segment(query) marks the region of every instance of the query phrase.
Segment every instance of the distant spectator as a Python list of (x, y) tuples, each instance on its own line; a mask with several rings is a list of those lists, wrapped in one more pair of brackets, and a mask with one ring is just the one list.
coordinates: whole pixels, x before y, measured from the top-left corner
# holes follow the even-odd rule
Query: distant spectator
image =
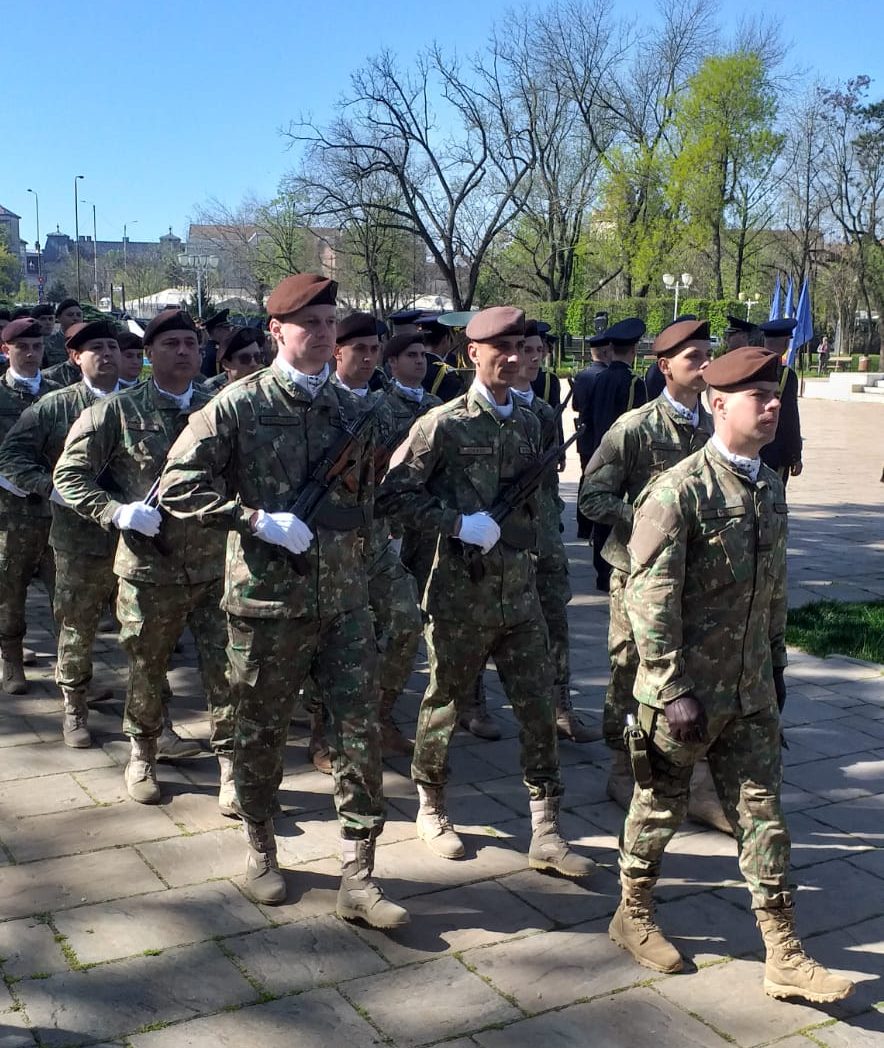
[(818, 357), (818, 374), (821, 375), (828, 370), (828, 366), (831, 350), (828, 340), (828, 336), (824, 335), (817, 349)]

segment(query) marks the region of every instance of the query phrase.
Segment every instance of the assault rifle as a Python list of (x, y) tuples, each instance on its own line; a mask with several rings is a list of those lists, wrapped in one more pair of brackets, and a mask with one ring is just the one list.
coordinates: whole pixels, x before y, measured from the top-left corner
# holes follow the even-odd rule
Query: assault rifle
[[(349, 426), (344, 425), (340, 436), (326, 450), (311, 471), (308, 479), (287, 511), (297, 516), (308, 526), (312, 523), (328, 497), (357, 465), (358, 458), (355, 453), (361, 435), (376, 414), (379, 401)], [(304, 554), (290, 554), (298, 576), (307, 576), (308, 562)]]
[[(173, 551), (171, 546), (162, 535), (161, 529), (154, 537), (146, 536), (132, 529), (125, 529), (126, 540), (136, 553), (147, 553), (150, 546), (163, 557), (170, 556)], [(96, 476), (96, 482), (100, 488), (112, 495), (123, 497), (121, 489), (107, 475), (107, 466), (104, 466)], [(156, 505), (162, 473), (155, 479), (147, 493), (141, 501), (148, 505)]]

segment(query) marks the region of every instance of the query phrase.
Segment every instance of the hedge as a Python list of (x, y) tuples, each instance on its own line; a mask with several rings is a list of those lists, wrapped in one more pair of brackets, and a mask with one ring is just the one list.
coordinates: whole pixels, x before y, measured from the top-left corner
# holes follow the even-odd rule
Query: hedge
[[(649, 335), (654, 336), (673, 319), (674, 299), (670, 296), (663, 298), (576, 299), (556, 302), (527, 302), (519, 303), (529, 316), (550, 323), (554, 333), (566, 333), (576, 337), (591, 336), (594, 332), (593, 318), (596, 312), (607, 311), (609, 325), (630, 317), (638, 317), (645, 321)], [(727, 325), (727, 314), (745, 317), (746, 305), (734, 299), (720, 300), (686, 297), (679, 300), (679, 314), (692, 314), (709, 319), (712, 335), (722, 338)], [(766, 318), (759, 312), (753, 319), (761, 323)]]

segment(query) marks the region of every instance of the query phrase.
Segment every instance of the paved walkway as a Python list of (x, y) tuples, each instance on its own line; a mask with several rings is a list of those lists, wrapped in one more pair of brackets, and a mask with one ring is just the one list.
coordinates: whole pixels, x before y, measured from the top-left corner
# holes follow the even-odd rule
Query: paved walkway
[[(391, 762), (385, 775), (391, 818), (378, 850), (377, 869), (392, 897), (407, 902), (414, 922), (400, 934), (384, 935), (334, 919), (338, 842), (328, 780), (307, 765), (303, 729), (292, 732), (277, 824), (293, 902), (270, 910), (253, 905), (238, 889), (244, 849), (237, 828), (218, 816), (214, 792), (217, 770), (211, 757), (161, 768), (165, 804), (142, 808), (124, 798), (119, 703), (105, 704), (91, 716), (99, 745), (81, 752), (58, 742), (60, 716), (53, 688), (46, 602), (35, 594), (30, 639), (42, 655), (31, 696), (0, 698), (0, 1002), (0, 1046), (110, 1044), (154, 1048), (316, 1048), (447, 1043), (455, 1048), (655, 1044), (656, 1048), (776, 1044), (784, 1048), (884, 1046), (884, 680), (879, 669), (838, 658), (821, 660), (794, 653), (789, 671), (785, 802), (790, 815), (800, 928), (815, 956), (858, 980), (857, 994), (841, 1005), (823, 1008), (775, 1002), (762, 994), (758, 939), (729, 838), (687, 824), (672, 843), (660, 888), (660, 921), (694, 965), (682, 976), (654, 976), (610, 943), (605, 928), (616, 904), (615, 843), (623, 814), (605, 798), (606, 756), (603, 744), (561, 746), (567, 789), (564, 831), (602, 867), (586, 886), (546, 877), (527, 870), (528, 806), (517, 768), (517, 729), (492, 670), (489, 689), (506, 738), (492, 745), (459, 734), (453, 752), (452, 815), (468, 842), (468, 860), (457, 864), (434, 859), (414, 837), (415, 796), (403, 762)], [(880, 419), (875, 407), (807, 402), (802, 408), (807, 439), (806, 474), (792, 483), (791, 587), (796, 602), (818, 596), (884, 595)], [(576, 596), (571, 609), (577, 702), (598, 718), (606, 679), (606, 601), (592, 590), (588, 550), (575, 542), (568, 512)], [(172, 671), (182, 733), (208, 737), (190, 644)], [(113, 636), (100, 638), (98, 677), (121, 688), (123, 662)], [(404, 704), (413, 713), (427, 676), (420, 666)], [(572, 501), (576, 477), (573, 465), (562, 479)]]

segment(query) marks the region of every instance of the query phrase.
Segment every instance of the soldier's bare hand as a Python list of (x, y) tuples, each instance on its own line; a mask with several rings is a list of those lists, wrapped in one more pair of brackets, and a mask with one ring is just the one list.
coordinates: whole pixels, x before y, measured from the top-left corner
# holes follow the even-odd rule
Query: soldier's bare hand
[(802, 474), (803, 468), (803, 463), (799, 461), (790, 466), (790, 472), (791, 476), (796, 477)]
[(685, 694), (665, 704), (664, 711), (669, 729), (672, 736), (676, 741), (684, 743), (700, 743), (706, 740), (707, 724), (706, 712), (702, 704), (693, 695)]
[(775, 667), (773, 670), (773, 679), (778, 707), (781, 713), (785, 704), (787, 691), (784, 676), (784, 667)]

